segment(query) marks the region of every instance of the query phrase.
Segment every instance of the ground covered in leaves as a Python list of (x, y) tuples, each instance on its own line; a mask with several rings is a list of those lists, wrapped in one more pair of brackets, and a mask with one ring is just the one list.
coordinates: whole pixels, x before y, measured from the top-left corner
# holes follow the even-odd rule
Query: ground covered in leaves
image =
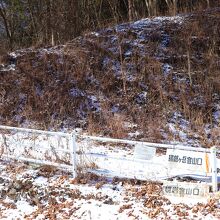
[(57, 170), (56, 168), (48, 166), (36, 166), (29, 164), (13, 163), (5, 161), (1, 161), (0, 170), (1, 168), (0, 181), (0, 218), (3, 219), (220, 219), (220, 207), (218, 198), (210, 198), (206, 201), (189, 202), (185, 203), (177, 200), (164, 197), (162, 193), (162, 187), (160, 183), (118, 178), (107, 178), (90, 173), (84, 174), (79, 174), (77, 178), (72, 178), (69, 172)]

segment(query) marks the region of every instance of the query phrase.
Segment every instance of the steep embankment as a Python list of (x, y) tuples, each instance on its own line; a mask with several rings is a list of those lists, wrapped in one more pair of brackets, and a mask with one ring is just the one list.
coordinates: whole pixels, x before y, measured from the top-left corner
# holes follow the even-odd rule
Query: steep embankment
[(220, 66), (220, 8), (203, 12), (173, 17), (157, 17), (119, 25), (96, 32), (90, 33), (75, 39), (67, 44), (51, 48), (27, 49), (16, 51), (2, 58), (2, 64), (0, 68), (0, 123), (11, 125), (24, 125), (56, 129), (79, 127), (86, 128), (90, 132), (94, 132), (116, 137), (124, 137), (128, 135), (153, 141), (163, 140), (184, 141), (203, 145), (216, 144), (220, 135), (218, 130), (220, 115), (220, 84), (219, 80)]

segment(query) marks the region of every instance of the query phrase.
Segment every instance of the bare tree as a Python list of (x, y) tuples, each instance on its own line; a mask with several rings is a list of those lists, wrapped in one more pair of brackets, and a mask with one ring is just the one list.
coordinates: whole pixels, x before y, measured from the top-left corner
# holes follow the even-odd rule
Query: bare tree
[(177, 11), (177, 6), (178, 0), (165, 0), (166, 3), (170, 12), (172, 12), (173, 15), (176, 15)]
[(0, 15), (3, 21), (4, 27), (6, 32), (7, 38), (9, 42), (9, 47), (12, 48), (13, 46), (13, 28), (12, 21), (10, 17), (10, 15), (11, 14), (7, 13), (7, 5), (4, 3), (6, 2), (0, 1)]
[(155, 16), (157, 13), (157, 0), (145, 0), (146, 8), (147, 6), (148, 15), (151, 16)]
[(132, 21), (135, 17), (135, 13), (134, 0), (128, 0), (128, 13), (129, 21)]
[(34, 44), (47, 45), (54, 45), (65, 42), (79, 35), (84, 31), (101, 28), (107, 24), (117, 23), (128, 20), (131, 21), (146, 16), (155, 16), (162, 13), (169, 13), (176, 16), (177, 12), (194, 10), (197, 6), (210, 7), (213, 5), (219, 6), (219, 1), (213, 0), (187, 0), (183, 1), (173, 0), (21, 0), (0, 0), (0, 21), (4, 29), (4, 36), (7, 40), (7, 45), (11, 50), (15, 47), (20, 47), (29, 46)]

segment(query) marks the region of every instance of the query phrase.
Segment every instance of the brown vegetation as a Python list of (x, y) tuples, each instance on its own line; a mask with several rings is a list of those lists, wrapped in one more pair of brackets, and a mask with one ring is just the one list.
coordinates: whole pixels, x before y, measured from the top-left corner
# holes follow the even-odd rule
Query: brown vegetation
[[(103, 30), (97, 33), (89, 33), (75, 39), (64, 46), (41, 49), (29, 49), (16, 52), (17, 58), (9, 56), (2, 59), (4, 64), (0, 70), (0, 120), (2, 124), (18, 125), (24, 123), (36, 123), (37, 127), (46, 128), (51, 127), (60, 129), (65, 126), (69, 128), (76, 127), (86, 128), (91, 131), (114, 137), (125, 137), (129, 131), (133, 130), (135, 123), (143, 133), (140, 137), (153, 141), (163, 138), (163, 133), (169, 134), (166, 125), (172, 119), (174, 112), (180, 112), (183, 118), (190, 123), (189, 132), (197, 133), (205, 145), (208, 139), (204, 131), (206, 123), (213, 129), (218, 123), (214, 118), (213, 113), (219, 100), (220, 85), (218, 77), (220, 68), (219, 63), (220, 27), (220, 10), (216, 8), (183, 17), (181, 22), (165, 20), (157, 23), (154, 19), (144, 26), (139, 27), (132, 23), (125, 24)], [(2, 71), (11, 63), (17, 64), (15, 70)], [(163, 69), (167, 64), (173, 67), (167, 72)], [(171, 136), (171, 140), (179, 138)]]
[(178, 13), (183, 13), (197, 11), (208, 8), (216, 7), (220, 6), (220, 0), (134, 0), (62, 0), (31, 0), (33, 1), (2, 0), (0, 3), (0, 38), (1, 46), (0, 53), (3, 53), (7, 49), (11, 50), (24, 47), (35, 46), (51, 45), (53, 46), (71, 40), (84, 32), (103, 28), (103, 27), (127, 21), (137, 20), (144, 17), (163, 15), (175, 15)]

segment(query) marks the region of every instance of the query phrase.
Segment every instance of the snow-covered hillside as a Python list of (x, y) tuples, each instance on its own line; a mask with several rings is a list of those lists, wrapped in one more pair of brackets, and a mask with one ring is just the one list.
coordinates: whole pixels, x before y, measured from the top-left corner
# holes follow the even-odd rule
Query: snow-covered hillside
[(50, 48), (28, 49), (19, 50), (1, 58), (0, 75), (0, 124), (20, 125), (32, 127), (65, 130), (80, 127), (92, 133), (104, 134), (113, 137), (129, 137), (153, 141), (178, 141), (196, 145), (209, 146), (219, 143), (219, 84), (218, 80), (219, 66), (219, 8), (204, 11), (203, 15), (197, 14), (182, 15), (174, 17), (157, 17), (119, 25), (101, 30), (97, 32), (88, 33), (75, 39), (67, 44)]

